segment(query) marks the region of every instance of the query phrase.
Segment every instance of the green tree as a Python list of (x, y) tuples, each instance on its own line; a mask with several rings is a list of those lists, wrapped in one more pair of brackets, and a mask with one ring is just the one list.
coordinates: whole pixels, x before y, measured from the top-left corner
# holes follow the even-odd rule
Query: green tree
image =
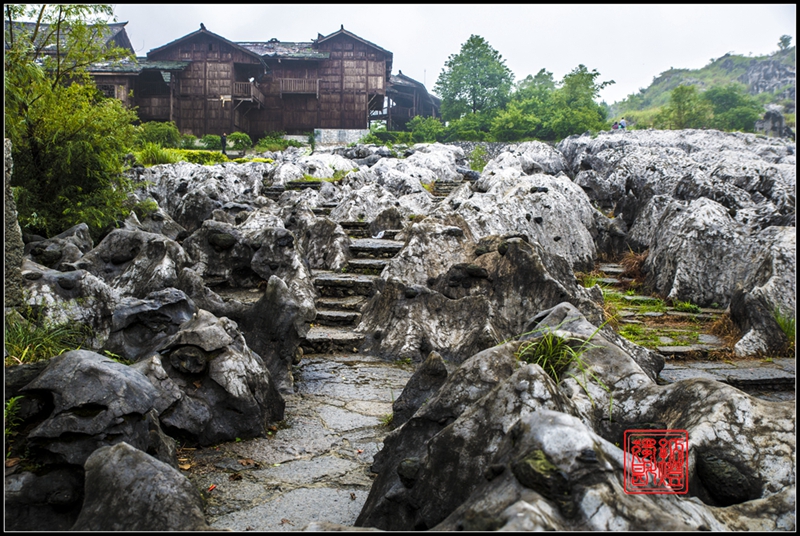
[(181, 135), (177, 127), (174, 122), (167, 122), (152, 121), (143, 123), (135, 128), (134, 143), (136, 148), (140, 148), (149, 143), (155, 143), (164, 148), (178, 148), (181, 144)]
[(429, 117), (415, 116), (406, 123), (406, 128), (412, 132), (412, 139), (416, 142), (427, 142), (429, 143), (437, 141), (443, 136), (445, 128), (439, 119), (434, 117)]
[(533, 113), (526, 113), (523, 108), (523, 104), (513, 101), (493, 118), (490, 131), (491, 136), (496, 141), (516, 141), (535, 137), (541, 124), (541, 120)]
[(671, 91), (669, 104), (664, 107), (657, 115), (654, 121), (656, 128), (678, 129), (695, 128), (708, 128), (711, 124), (713, 116), (713, 110), (711, 104), (700, 96), (695, 85), (679, 85)]
[(764, 109), (762, 104), (754, 97), (748, 94), (745, 85), (738, 83), (732, 83), (727, 85), (711, 87), (702, 94), (702, 98), (710, 104), (713, 112), (712, 127), (720, 130), (753, 132), (755, 128), (755, 122), (762, 116)]
[[(86, 69), (93, 63), (116, 61), (129, 55), (124, 49), (105, 47), (105, 20), (113, 13), (110, 5), (46, 5), (6, 5), (4, 78), (5, 136), (11, 139), (14, 170), (11, 183), (14, 188), (21, 223), (30, 230), (48, 235), (60, 232), (80, 222), (88, 223), (95, 238), (128, 214), (127, 195), (132, 185), (122, 176), (123, 158), (132, 144), (134, 112), (126, 109), (119, 100), (104, 98), (95, 88)], [(36, 21), (30, 24), (20, 24), (23, 20)]]
[(514, 77), (501, 55), (480, 36), (472, 35), (462, 46), (460, 52), (449, 57), (435, 84), (435, 91), (442, 99), (442, 118), (447, 121), (458, 119), (469, 113), (474, 114), (499, 110), (507, 103)]
[(598, 131), (606, 128), (606, 109), (594, 100), (599, 96), (599, 91), (615, 81), (596, 82), (600, 74), (595, 70), (589, 71), (585, 66), (581, 64), (564, 77), (559, 87), (553, 91), (548, 104), (549, 112), (546, 123), (551, 135), (558, 139), (562, 139), (573, 134), (579, 134), (586, 131)]
[(781, 50), (785, 50), (789, 48), (791, 44), (792, 38), (791, 36), (787, 35), (782, 35), (779, 39), (778, 45), (780, 49)]

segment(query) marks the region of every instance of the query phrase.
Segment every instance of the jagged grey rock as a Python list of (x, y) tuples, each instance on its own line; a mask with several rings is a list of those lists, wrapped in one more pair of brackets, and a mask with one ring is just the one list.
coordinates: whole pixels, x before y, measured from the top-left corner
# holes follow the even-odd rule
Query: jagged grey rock
[(254, 254), (254, 248), (236, 226), (221, 221), (206, 220), (197, 231), (183, 241), (182, 245), (186, 253), (194, 262), (191, 268), (208, 282), (212, 282), (216, 285), (223, 284), (233, 288), (254, 288), (261, 279), (257, 273), (252, 270), (251, 265)]
[(227, 318), (218, 318), (206, 311), (200, 309), (196, 316), (181, 326), (181, 330), (165, 342), (159, 351), (163, 373), (154, 362), (148, 365), (151, 371), (159, 380), (155, 385), (168, 391), (161, 394), (162, 401), (176, 397), (176, 388), (182, 394), (173, 404), (160, 412), (159, 416), (164, 430), (204, 446), (240, 438), (258, 437), (264, 434), (267, 423), (282, 420), (285, 404), (261, 358), (249, 349), (244, 338), (233, 321)]
[(55, 324), (73, 323), (87, 326), (90, 331), (85, 341), (86, 348), (99, 349), (106, 341), (111, 329), (113, 312), (120, 297), (120, 292), (101, 279), (84, 270), (61, 272), (49, 269), (26, 259), (23, 263), (22, 274), (25, 287), (25, 304), (35, 308), (48, 321)]
[(28, 445), (37, 451), (37, 459), (52, 464), (65, 463), (81, 466), (93, 451), (102, 446), (125, 441), (145, 451), (164, 450), (156, 445), (151, 445), (150, 422), (145, 416), (152, 410), (156, 392), (147, 378), (137, 371), (91, 351), (73, 350), (52, 358), (47, 367), (37, 378), (20, 391), (27, 396), (42, 396), (51, 398), (50, 414), (27, 435)]
[(181, 246), (176, 242), (162, 235), (140, 231), (132, 231), (117, 229), (110, 233), (93, 249), (87, 253), (75, 264), (76, 268), (86, 270), (103, 280), (121, 294), (142, 298), (155, 291), (177, 286), (178, 275), (183, 268), (189, 266), (190, 260)]
[(184, 292), (174, 288), (168, 288), (148, 294), (144, 300), (131, 297), (122, 298), (113, 313), (111, 331), (103, 349), (132, 361), (137, 361), (150, 355), (159, 347), (166, 338), (176, 333), (182, 324), (190, 320), (197, 311), (195, 304)]
[(81, 466), (57, 466), (55, 467), (40, 467), (37, 473), (29, 471), (17, 471), (6, 475), (4, 483), (4, 529), (8, 531), (40, 531), (45, 532), (70, 530), (78, 517), (82, 504), (84, 481), (84, 472)]
[[(461, 363), (437, 392), (409, 421), (388, 435), (372, 469), (379, 473), (356, 524), (388, 530), (509, 530), (525, 527), (529, 530), (608, 530), (616, 526), (630, 530), (703, 528), (713, 530), (794, 529), (794, 460), (796, 444), (793, 402), (776, 403), (760, 400), (719, 382), (700, 379), (684, 380), (665, 386), (656, 385), (630, 354), (610, 340), (570, 304), (561, 304), (531, 321), (535, 328), (527, 337), (488, 349)], [(690, 439), (689, 498), (678, 495), (629, 495), (623, 492), (623, 431), (642, 427), (648, 422), (657, 429), (687, 429)], [(516, 358), (548, 334), (583, 344), (580, 362), (573, 362), (555, 382), (539, 365), (523, 363)], [(539, 467), (539, 477), (526, 469)]]
[(5, 243), (4, 249), (5, 255), (5, 291), (4, 298), (7, 307), (22, 305), (22, 282), (21, 269), (24, 251), (24, 246), (15, 203), (10, 184), (13, 167), (13, 162), (11, 154), (12, 148), (11, 141), (5, 137), (4, 142), (4, 203), (5, 225), (4, 229)]
[(86, 479), (84, 503), (79, 516), (71, 530), (84, 531), (186, 531), (210, 530), (204, 518), (202, 497), (196, 487), (176, 469), (124, 442), (98, 449), (85, 462)]
[(752, 267), (751, 239), (743, 226), (734, 220), (722, 205), (701, 196), (688, 204), (675, 200), (665, 209), (654, 235), (649, 254), (643, 268), (646, 273), (646, 284), (667, 298), (678, 301), (689, 301), (704, 308), (715, 302), (723, 307), (728, 305), (736, 283), (744, 280)]
[(94, 245), (90, 235), (88, 225), (84, 223), (80, 223), (50, 239), (30, 243), (25, 246), (25, 252), (27, 256), (39, 264), (62, 271), (68, 271), (74, 269), (70, 264), (79, 260), (83, 255), (91, 250)]
[(426, 404), (429, 399), (436, 394), (447, 378), (448, 373), (447, 366), (442, 357), (436, 352), (431, 352), (417, 369), (409, 380), (401, 393), (392, 405), (392, 427), (396, 428), (408, 421), (419, 408)]

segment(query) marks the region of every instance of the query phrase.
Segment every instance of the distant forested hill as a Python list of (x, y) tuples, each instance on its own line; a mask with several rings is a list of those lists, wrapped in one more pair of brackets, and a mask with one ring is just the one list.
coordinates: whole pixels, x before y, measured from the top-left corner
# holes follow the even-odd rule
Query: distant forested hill
[(711, 60), (709, 64), (700, 69), (670, 69), (655, 77), (651, 85), (610, 106), (610, 118), (624, 116), (636, 123), (650, 123), (660, 108), (669, 102), (671, 90), (680, 85), (695, 85), (701, 91), (717, 86), (721, 86), (736, 82), (744, 84), (750, 94), (756, 96), (764, 105), (777, 104), (783, 106), (783, 112), (789, 124), (794, 125), (796, 90), (796, 46), (791, 46), (767, 56), (752, 57), (728, 53), (719, 58)]

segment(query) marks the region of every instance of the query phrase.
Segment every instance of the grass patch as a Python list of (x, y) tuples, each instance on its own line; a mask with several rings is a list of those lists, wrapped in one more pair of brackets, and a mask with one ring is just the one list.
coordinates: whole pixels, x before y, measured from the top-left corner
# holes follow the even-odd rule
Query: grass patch
[(781, 329), (788, 339), (787, 354), (790, 355), (794, 355), (795, 349), (796, 327), (796, 322), (794, 317), (789, 314), (784, 314), (780, 308), (776, 306), (773, 313), (775, 319)]
[(700, 307), (691, 303), (690, 301), (681, 301), (673, 304), (673, 308), (677, 311), (682, 312), (696, 313), (700, 313), (701, 311)]
[[(559, 385), (565, 375), (574, 379), (583, 389), (589, 398), (594, 408), (594, 400), (587, 388), (587, 377), (609, 394), (609, 420), (612, 420), (613, 410), (613, 395), (608, 387), (589, 367), (582, 357), (588, 350), (598, 347), (590, 342), (605, 323), (593, 332), (591, 336), (584, 340), (578, 337), (566, 336), (557, 333), (560, 325), (553, 329), (549, 327), (533, 330), (539, 335), (532, 340), (521, 343), (515, 354), (518, 360), (538, 365)], [(577, 370), (577, 375), (569, 370)]]
[(17, 433), (16, 428), (20, 425), (21, 419), (18, 414), (20, 407), (20, 401), (24, 396), (16, 396), (8, 399), (5, 404), (4, 415), (5, 439), (7, 447), (7, 453), (6, 457), (8, 457), (11, 451), (11, 446), (10, 444)]
[(644, 264), (649, 254), (649, 250), (640, 253), (636, 253), (629, 249), (629, 250), (620, 261), (620, 265), (623, 267), (624, 271), (621, 275), (624, 277), (628, 277), (640, 282), (644, 280), (644, 274), (642, 270)]
[(10, 366), (35, 362), (51, 358), (69, 350), (79, 349), (92, 335), (88, 326), (71, 322), (59, 323), (54, 323), (45, 319), (37, 319), (29, 307), (29, 318), (25, 319), (22, 315), (13, 313), (6, 316), (6, 322), (4, 331), (6, 352), (5, 365)]

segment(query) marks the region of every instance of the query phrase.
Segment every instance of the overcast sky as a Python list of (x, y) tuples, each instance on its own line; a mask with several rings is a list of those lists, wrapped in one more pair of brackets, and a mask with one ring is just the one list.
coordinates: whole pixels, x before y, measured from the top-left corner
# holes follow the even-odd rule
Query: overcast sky
[(544, 68), (558, 81), (580, 64), (600, 73), (599, 81), (615, 80), (599, 96), (610, 105), (650, 85), (654, 77), (671, 68), (697, 69), (728, 52), (757, 56), (775, 52), (781, 35), (790, 35), (795, 46), (796, 32), (796, 4), (562, 5), (479, 4), (231, 4), (225, 5), (115, 4), (116, 21), (128, 23), (126, 29), (138, 56), (199, 29), (200, 24), (231, 41), (308, 41), (335, 32), (341, 27), (393, 53), (393, 75), (399, 71), (423, 83), (431, 91), (449, 56), (458, 53), (471, 34), (479, 35), (501, 54), (517, 81)]

